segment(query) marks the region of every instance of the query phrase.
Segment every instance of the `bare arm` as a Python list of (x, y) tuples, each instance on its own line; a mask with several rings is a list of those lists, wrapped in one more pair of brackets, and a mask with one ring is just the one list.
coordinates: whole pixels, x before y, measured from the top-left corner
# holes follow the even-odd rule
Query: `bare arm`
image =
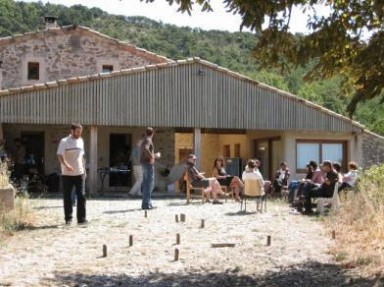
[(58, 155), (58, 159), (61, 164), (64, 165), (67, 171), (72, 172), (74, 171), (74, 168), (66, 162), (66, 161), (63, 156), (64, 155)]

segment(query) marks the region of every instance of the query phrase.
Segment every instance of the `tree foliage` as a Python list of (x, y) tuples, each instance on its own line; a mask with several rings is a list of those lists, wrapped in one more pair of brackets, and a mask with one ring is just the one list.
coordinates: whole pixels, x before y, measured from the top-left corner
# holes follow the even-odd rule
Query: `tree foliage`
[[(375, 97), (382, 96), (384, 85), (384, 25), (384, 1), (380, 0), (288, 0), (284, 1), (268, 0), (261, 1), (247, 0), (223, 0), (229, 12), (240, 14), (242, 18), (241, 27), (247, 27), (259, 34), (259, 41), (256, 46), (254, 56), (262, 67), (278, 67), (286, 69), (291, 67), (304, 66), (315, 59), (317, 64), (305, 75), (306, 79), (319, 79), (329, 78), (335, 75), (342, 75), (346, 79), (341, 83), (348, 87), (352, 87), (354, 93), (347, 108), (350, 117), (354, 114), (358, 103)], [(307, 26), (310, 32), (307, 36), (289, 34), (289, 28), (293, 7), (300, 7), (304, 10), (312, 9), (312, 13), (308, 16)], [(165, 0), (171, 4), (179, 5), (179, 11), (191, 12), (193, 3), (201, 5), (202, 9), (207, 11), (211, 10), (210, 1), (206, 0), (195, 1), (189, 0)], [(316, 10), (316, 5), (326, 6), (330, 11), (328, 15), (319, 15)], [(141, 0), (149, 3), (155, 0)], [(268, 25), (263, 25), (268, 18)]]

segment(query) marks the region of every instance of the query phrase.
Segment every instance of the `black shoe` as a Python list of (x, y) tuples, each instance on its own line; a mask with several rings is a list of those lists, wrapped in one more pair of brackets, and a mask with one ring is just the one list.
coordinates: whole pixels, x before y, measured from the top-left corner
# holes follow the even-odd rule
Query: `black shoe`
[(80, 221), (79, 220), (78, 225), (84, 225), (89, 223), (88, 220), (82, 220), (84, 221)]
[(65, 223), (67, 225), (71, 225), (72, 224), (72, 220), (66, 220)]
[(223, 202), (218, 200), (213, 200), (212, 204), (223, 204)]

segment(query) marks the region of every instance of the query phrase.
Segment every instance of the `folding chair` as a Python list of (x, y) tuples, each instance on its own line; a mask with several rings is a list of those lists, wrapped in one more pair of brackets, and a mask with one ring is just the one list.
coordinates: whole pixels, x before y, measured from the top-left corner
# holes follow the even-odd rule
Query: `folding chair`
[(244, 187), (242, 196), (241, 201), (241, 207), (240, 211), (242, 211), (243, 202), (244, 200), (244, 210), (246, 213), (246, 204), (247, 198), (256, 198), (257, 201), (261, 201), (261, 212), (263, 209), (263, 202), (264, 204), (264, 211), (266, 211), (266, 198), (265, 194), (263, 190), (263, 184), (261, 179), (245, 179), (244, 182)]

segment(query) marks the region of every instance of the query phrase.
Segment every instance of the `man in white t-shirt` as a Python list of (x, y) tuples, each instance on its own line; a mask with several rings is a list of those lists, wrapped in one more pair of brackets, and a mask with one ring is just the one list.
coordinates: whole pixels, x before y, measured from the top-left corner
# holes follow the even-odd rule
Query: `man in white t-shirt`
[(66, 224), (71, 224), (73, 211), (72, 204), (71, 193), (74, 186), (77, 197), (77, 218), (78, 224), (82, 224), (87, 223), (86, 217), (85, 196), (85, 180), (86, 176), (85, 161), (84, 143), (81, 136), (82, 132), (82, 126), (79, 124), (72, 124), (70, 135), (61, 139), (57, 152), (58, 159), (61, 165), (62, 178), (64, 198), (64, 206), (65, 220)]

